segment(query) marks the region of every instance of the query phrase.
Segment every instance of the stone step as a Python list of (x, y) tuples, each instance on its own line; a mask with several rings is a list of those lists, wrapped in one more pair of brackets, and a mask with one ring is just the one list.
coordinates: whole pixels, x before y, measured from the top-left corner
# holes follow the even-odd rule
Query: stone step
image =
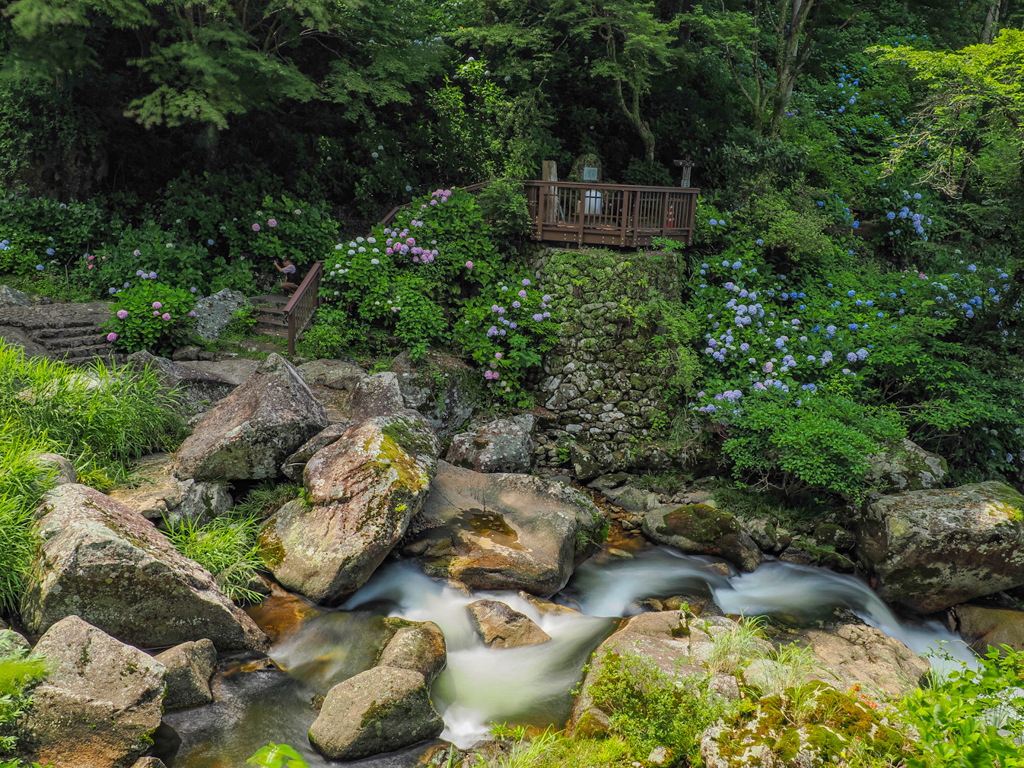
[(278, 307), (283, 309), (291, 298), (283, 294), (267, 294), (250, 298), (251, 303), (258, 308), (269, 307)]
[(103, 344), (96, 344), (65, 349), (51, 349), (51, 352), (57, 357), (63, 357), (67, 362), (77, 361), (98, 356), (103, 357), (109, 357), (114, 355), (112, 347), (109, 343), (104, 342)]
[(258, 332), (265, 335), (272, 335), (284, 338), (288, 338), (288, 330), (286, 324), (277, 324), (258, 322), (254, 329)]
[(22, 326), (27, 331), (40, 340), (55, 338), (61, 338), (66, 336), (83, 332), (95, 332), (99, 330), (99, 326), (94, 320), (72, 318), (56, 324), (52, 321), (42, 321), (35, 323), (29, 322)]
[[(52, 328), (36, 330), (29, 330), (30, 336), (36, 341), (46, 346), (59, 346), (63, 345), (80, 346), (82, 340), (90, 339), (101, 335), (105, 338), (106, 332), (101, 328), (93, 324), (58, 329)], [(80, 342), (74, 344), (69, 342)]]

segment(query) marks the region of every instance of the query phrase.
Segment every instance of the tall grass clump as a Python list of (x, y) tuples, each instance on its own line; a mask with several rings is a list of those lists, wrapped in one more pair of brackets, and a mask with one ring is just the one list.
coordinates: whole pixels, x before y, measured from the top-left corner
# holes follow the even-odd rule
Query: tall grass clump
[[(16, 748), (17, 736), (17, 723), (30, 699), (27, 689), (31, 684), (41, 679), (46, 672), (46, 664), (44, 659), (37, 657), (29, 657), (24, 649), (18, 648), (0, 655), (0, 767), (17, 766), (17, 762), (3, 762), (4, 758), (10, 757)], [(10, 630), (0, 631), (0, 646), (5, 645), (3, 635)]]
[(195, 520), (184, 518), (176, 522), (165, 521), (168, 539), (184, 556), (198, 563), (211, 573), (224, 593), (234, 601), (257, 602), (263, 597), (252, 588), (263, 564), (257, 539), (261, 521), (254, 515), (233, 510), (205, 524)]
[(26, 436), (15, 422), (8, 420), (0, 423), (0, 611), (9, 612), (15, 609), (21, 596), (24, 577), (30, 565), (36, 544), (32, 529), (35, 510), (45, 492), (52, 486), (53, 469), (36, 461), (36, 457), (50, 447), (43, 439)]
[(40, 358), (26, 358), (22, 349), (0, 343), (0, 419), (15, 421), (25, 435), (47, 439), (57, 450), (68, 453), (70, 458), (93, 457), (99, 461), (125, 463), (151, 452), (171, 448), (181, 433), (183, 425), (179, 412), (181, 396), (165, 388), (156, 372), (149, 369), (141, 371), (97, 362), (81, 368)]

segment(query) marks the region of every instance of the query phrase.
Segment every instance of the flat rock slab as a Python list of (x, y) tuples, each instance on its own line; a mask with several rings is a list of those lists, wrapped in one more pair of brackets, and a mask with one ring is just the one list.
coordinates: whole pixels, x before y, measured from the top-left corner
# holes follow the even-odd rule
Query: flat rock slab
[(76, 615), (120, 640), (142, 647), (164, 647), (209, 637), (220, 650), (266, 649), (267, 639), (252, 620), (223, 594), (208, 571), (179, 553), (153, 525), (137, 512), (86, 486), (68, 483), (48, 492), (40, 507), (37, 528), (41, 543), (23, 599), (22, 618), (30, 632), (41, 633), (67, 616)]
[(113, 638), (74, 615), (55, 624), (42, 636), (35, 649), (50, 665), (49, 674), (33, 691), (33, 703), (25, 724), (26, 735), (19, 743), (27, 759), (41, 764), (79, 768), (130, 768), (151, 743), (151, 735), (160, 724), (165, 667), (150, 656)]
[(207, 412), (176, 453), (175, 475), (180, 479), (214, 480), (219, 479), (271, 479), (277, 477), (282, 462), (313, 435), (328, 426), (328, 414), (295, 369), (279, 355), (271, 354), (247, 381)]
[(426, 572), (432, 576), (454, 579), (473, 589), (521, 589), (534, 594), (548, 596), (564, 586), (576, 566), (604, 536), (605, 514), (585, 494), (561, 483), (520, 474), (482, 474), (441, 462), (429, 497), (402, 549), (406, 555), (419, 556)]
[(981, 596), (1024, 585), (1024, 497), (1005, 484), (992, 481), (942, 490), (923, 490), (886, 496), (870, 505), (861, 524), (858, 551), (862, 561), (879, 579), (878, 591), (883, 599), (925, 613), (942, 610)]

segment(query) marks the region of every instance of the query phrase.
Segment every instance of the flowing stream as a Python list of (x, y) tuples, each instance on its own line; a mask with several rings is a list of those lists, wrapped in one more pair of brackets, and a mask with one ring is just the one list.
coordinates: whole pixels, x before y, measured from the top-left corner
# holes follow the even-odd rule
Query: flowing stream
[[(590, 653), (616, 628), (618, 618), (640, 612), (639, 599), (677, 595), (708, 596), (727, 614), (765, 615), (803, 623), (830, 616), (840, 606), (931, 659), (939, 671), (959, 662), (974, 663), (970, 649), (936, 622), (914, 625), (900, 621), (866, 584), (850, 576), (778, 562), (767, 562), (752, 573), (726, 576), (714, 568), (712, 559), (680, 555), (652, 547), (629, 559), (600, 555), (584, 563), (555, 601), (580, 611), (542, 610), (514, 592), (468, 592), (429, 579), (411, 561), (387, 564), (338, 610), (308, 609), (298, 628), (275, 643), (269, 654), (281, 670), (254, 662), (230, 664), (215, 680), (216, 703), (164, 717), (181, 739), (169, 768), (236, 768), (267, 742), (288, 743), (302, 752), (312, 766), (329, 766), (308, 744), (307, 731), (316, 716), (310, 702), (341, 681), (369, 668), (386, 637), (385, 616), (438, 623), (446, 637), (447, 667), (433, 684), (432, 697), (446, 724), (442, 737), (464, 748), (487, 736), (492, 722), (526, 725), (564, 725), (573, 702), (570, 694)], [(488, 649), (475, 634), (465, 606), (478, 599), (499, 599), (534, 620), (553, 639), (543, 644), (510, 649)], [(359, 761), (358, 765), (379, 768), (409, 764), (409, 756), (395, 755)], [(940, 647), (950, 659), (935, 658), (932, 653)]]

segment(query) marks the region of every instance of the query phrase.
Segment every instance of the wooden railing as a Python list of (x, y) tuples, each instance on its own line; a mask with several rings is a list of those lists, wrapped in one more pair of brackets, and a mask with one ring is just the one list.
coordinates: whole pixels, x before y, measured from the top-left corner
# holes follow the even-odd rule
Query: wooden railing
[(699, 189), (686, 187), (657, 187), (570, 182), (527, 181), (524, 185), (533, 222), (533, 238), (541, 241), (565, 243), (607, 245), (626, 247), (647, 247), (655, 237), (663, 237), (692, 244), (695, 223), (696, 205)]
[(288, 342), (288, 355), (295, 356), (295, 344), (298, 337), (307, 327), (320, 303), (319, 290), (321, 279), (323, 275), (323, 262), (317, 261), (312, 267), (286, 305), (284, 311), (287, 324)]

